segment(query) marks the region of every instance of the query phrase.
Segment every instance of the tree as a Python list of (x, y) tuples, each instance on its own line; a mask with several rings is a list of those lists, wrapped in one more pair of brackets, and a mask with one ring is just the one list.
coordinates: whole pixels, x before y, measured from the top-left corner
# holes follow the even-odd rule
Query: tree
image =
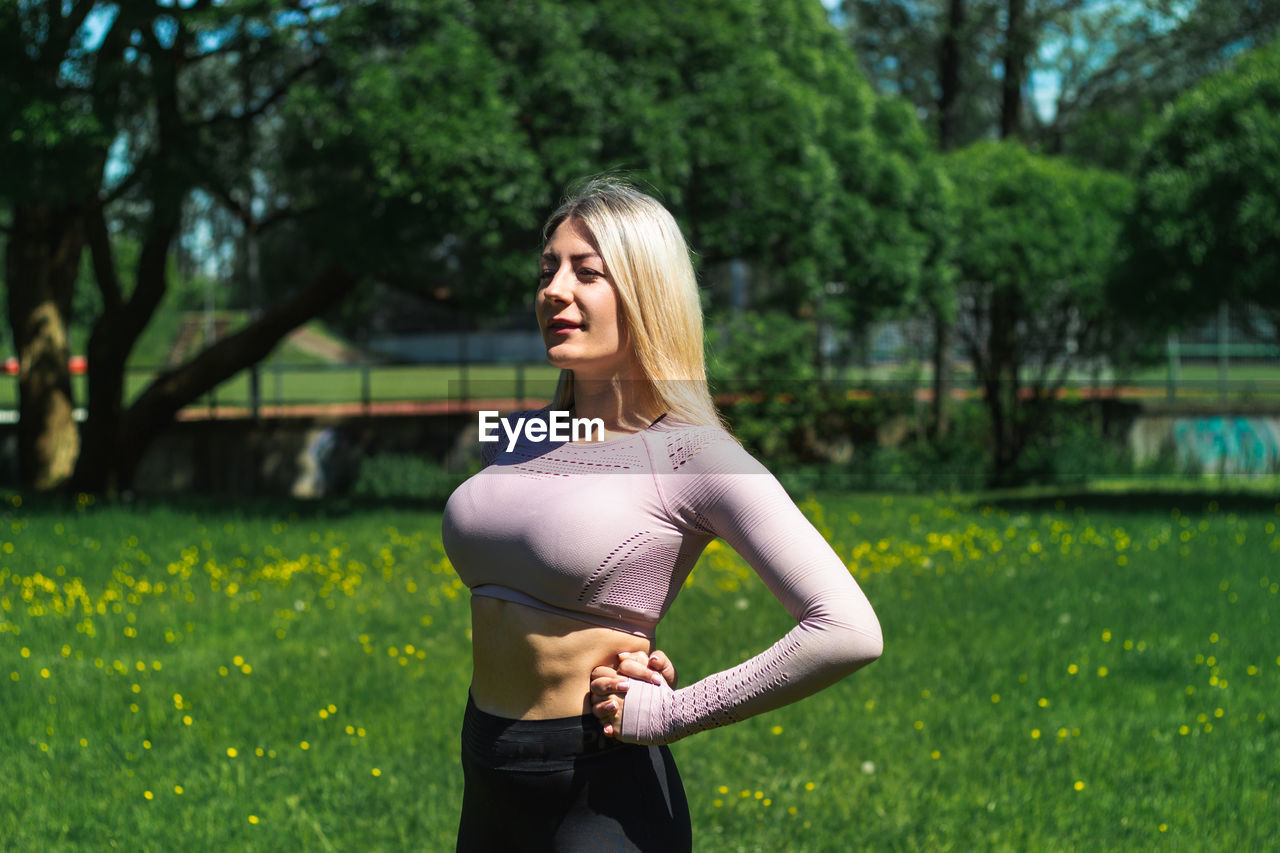
[(991, 420), (994, 482), (1005, 483), (1013, 477), (1018, 458), (1046, 419), (1051, 404), (1071, 368), (1101, 354), (1109, 321), (1104, 297), (1131, 188), (1125, 178), (1110, 173), (1073, 167), (1060, 161), (1031, 154), (1017, 142), (981, 143), (948, 155), (948, 170), (955, 187), (958, 232), (953, 257), (959, 281), (959, 338), (970, 357)]
[(1127, 225), (1125, 242), (1130, 248), (1125, 275), (1117, 279), (1111, 294), (1117, 309), (1140, 325), (1159, 331), (1201, 318), (1222, 302), (1263, 307), (1280, 320), (1280, 231), (1275, 223), (1280, 222), (1280, 40), (1242, 56), (1233, 68), (1206, 80), (1179, 98), (1154, 126), (1140, 161), (1135, 203)]
[[(403, 275), (409, 260), (430, 259), (441, 272), (482, 269), (486, 228), (503, 234), (515, 209), (524, 225), (534, 204), (519, 174), (530, 165), (511, 126), (511, 111), (496, 95), (484, 50), (460, 22), (463, 5), (449, 2), (331, 7), (262, 0), (217, 4), (204, 0), (178, 7), (82, 2), (6, 3), (0, 22), (2, 112), (9, 135), (0, 197), (13, 206), (6, 257), (10, 316), (22, 362), (20, 450), (24, 480), (40, 488), (51, 488), (74, 471), (77, 488), (112, 491), (127, 485), (147, 443), (184, 405), (268, 353), (286, 332), (343, 298), (362, 277)], [(260, 291), (271, 301), (248, 326), (162, 375), (126, 408), (122, 376), (129, 353), (169, 286), (170, 260), (188, 201), (197, 191), (217, 200), (240, 221), (250, 248), (261, 248)], [(89, 342), (89, 399), (83, 452), (77, 452), (67, 369), (66, 332), (75, 272), (88, 246), (103, 306)], [(114, 250), (118, 233), (130, 233), (141, 245), (135, 267), (122, 271)]]
[[(183, 406), (266, 354), (289, 329), (335, 304), (365, 280), (381, 282), (489, 312), (520, 303), (531, 293), (536, 224), (571, 178), (622, 166), (665, 199), (685, 225), (704, 260), (754, 260), (775, 285), (778, 304), (799, 309), (834, 280), (848, 283), (850, 322), (902, 305), (926, 287), (940, 259), (944, 182), (910, 110), (872, 93), (817, 2), (592, 5), (570, 0), (315, 4), (284, 0), (201, 0), (177, 6), (33, 0), (5, 6), (0, 22), (0, 117), (17, 132), (6, 140), (0, 202), (12, 209), (7, 252), (11, 317), (24, 342), (24, 477), (44, 488), (58, 483), (75, 462), (74, 485), (92, 491), (124, 489), (149, 441)], [(165, 373), (126, 406), (122, 372), (139, 335), (172, 285), (179, 250), (181, 234), (212, 218), (231, 223), (238, 277), (233, 289), (253, 313), (248, 325)], [(87, 248), (102, 306), (91, 335), (88, 416), (77, 456), (64, 344), (74, 272)]]
[(1035, 138), (1047, 151), (1066, 154), (1080, 161), (1133, 174), (1143, 147), (1143, 134), (1134, 131), (1157, 119), (1164, 108), (1200, 81), (1229, 67), (1237, 56), (1280, 35), (1280, 0), (1199, 0), (1184, 4), (1171, 4), (1162, 0), (1085, 5), (1059, 23), (1055, 53), (1045, 64), (1058, 77), (1059, 89), (1051, 121), (1036, 130)]

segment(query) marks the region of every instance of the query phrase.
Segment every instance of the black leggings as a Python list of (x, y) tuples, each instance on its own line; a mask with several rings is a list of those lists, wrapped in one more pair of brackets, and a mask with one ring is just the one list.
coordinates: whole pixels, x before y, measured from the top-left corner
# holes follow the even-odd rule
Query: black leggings
[(461, 751), (465, 787), (457, 845), (459, 853), (501, 851), (661, 851), (675, 853), (691, 850), (691, 827), (685, 793), (668, 748), (626, 744), (605, 736), (593, 715), (545, 720), (513, 720), (481, 712), (469, 698), (463, 722)]

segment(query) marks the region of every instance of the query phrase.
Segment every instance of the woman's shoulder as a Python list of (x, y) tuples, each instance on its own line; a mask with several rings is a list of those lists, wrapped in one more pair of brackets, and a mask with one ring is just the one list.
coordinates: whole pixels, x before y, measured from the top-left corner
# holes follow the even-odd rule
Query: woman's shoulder
[(763, 469), (759, 462), (723, 426), (691, 423), (664, 417), (661, 429), (652, 432), (665, 457), (666, 464), (659, 466), (673, 473), (761, 473)]

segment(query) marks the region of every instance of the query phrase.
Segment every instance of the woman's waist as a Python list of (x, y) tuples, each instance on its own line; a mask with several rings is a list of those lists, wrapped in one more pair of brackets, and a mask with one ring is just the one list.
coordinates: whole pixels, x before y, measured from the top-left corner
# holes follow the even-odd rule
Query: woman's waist
[(647, 638), (599, 626), (518, 603), (492, 598), (472, 597), (473, 678), (470, 692), (478, 708), (490, 714), (516, 719), (550, 719), (590, 713), (589, 691), (590, 673), (598, 665), (616, 666), (623, 652), (651, 652), (651, 643)]

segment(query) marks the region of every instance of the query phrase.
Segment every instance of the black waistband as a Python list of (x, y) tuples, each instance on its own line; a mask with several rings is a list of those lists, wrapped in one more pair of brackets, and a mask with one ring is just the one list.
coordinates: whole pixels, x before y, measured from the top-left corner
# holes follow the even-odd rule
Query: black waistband
[(476, 765), (495, 769), (533, 771), (570, 770), (576, 761), (613, 752), (631, 746), (604, 735), (599, 721), (593, 715), (539, 720), (518, 720), (496, 716), (480, 710), (469, 695), (462, 730), (462, 750), (465, 756)]

